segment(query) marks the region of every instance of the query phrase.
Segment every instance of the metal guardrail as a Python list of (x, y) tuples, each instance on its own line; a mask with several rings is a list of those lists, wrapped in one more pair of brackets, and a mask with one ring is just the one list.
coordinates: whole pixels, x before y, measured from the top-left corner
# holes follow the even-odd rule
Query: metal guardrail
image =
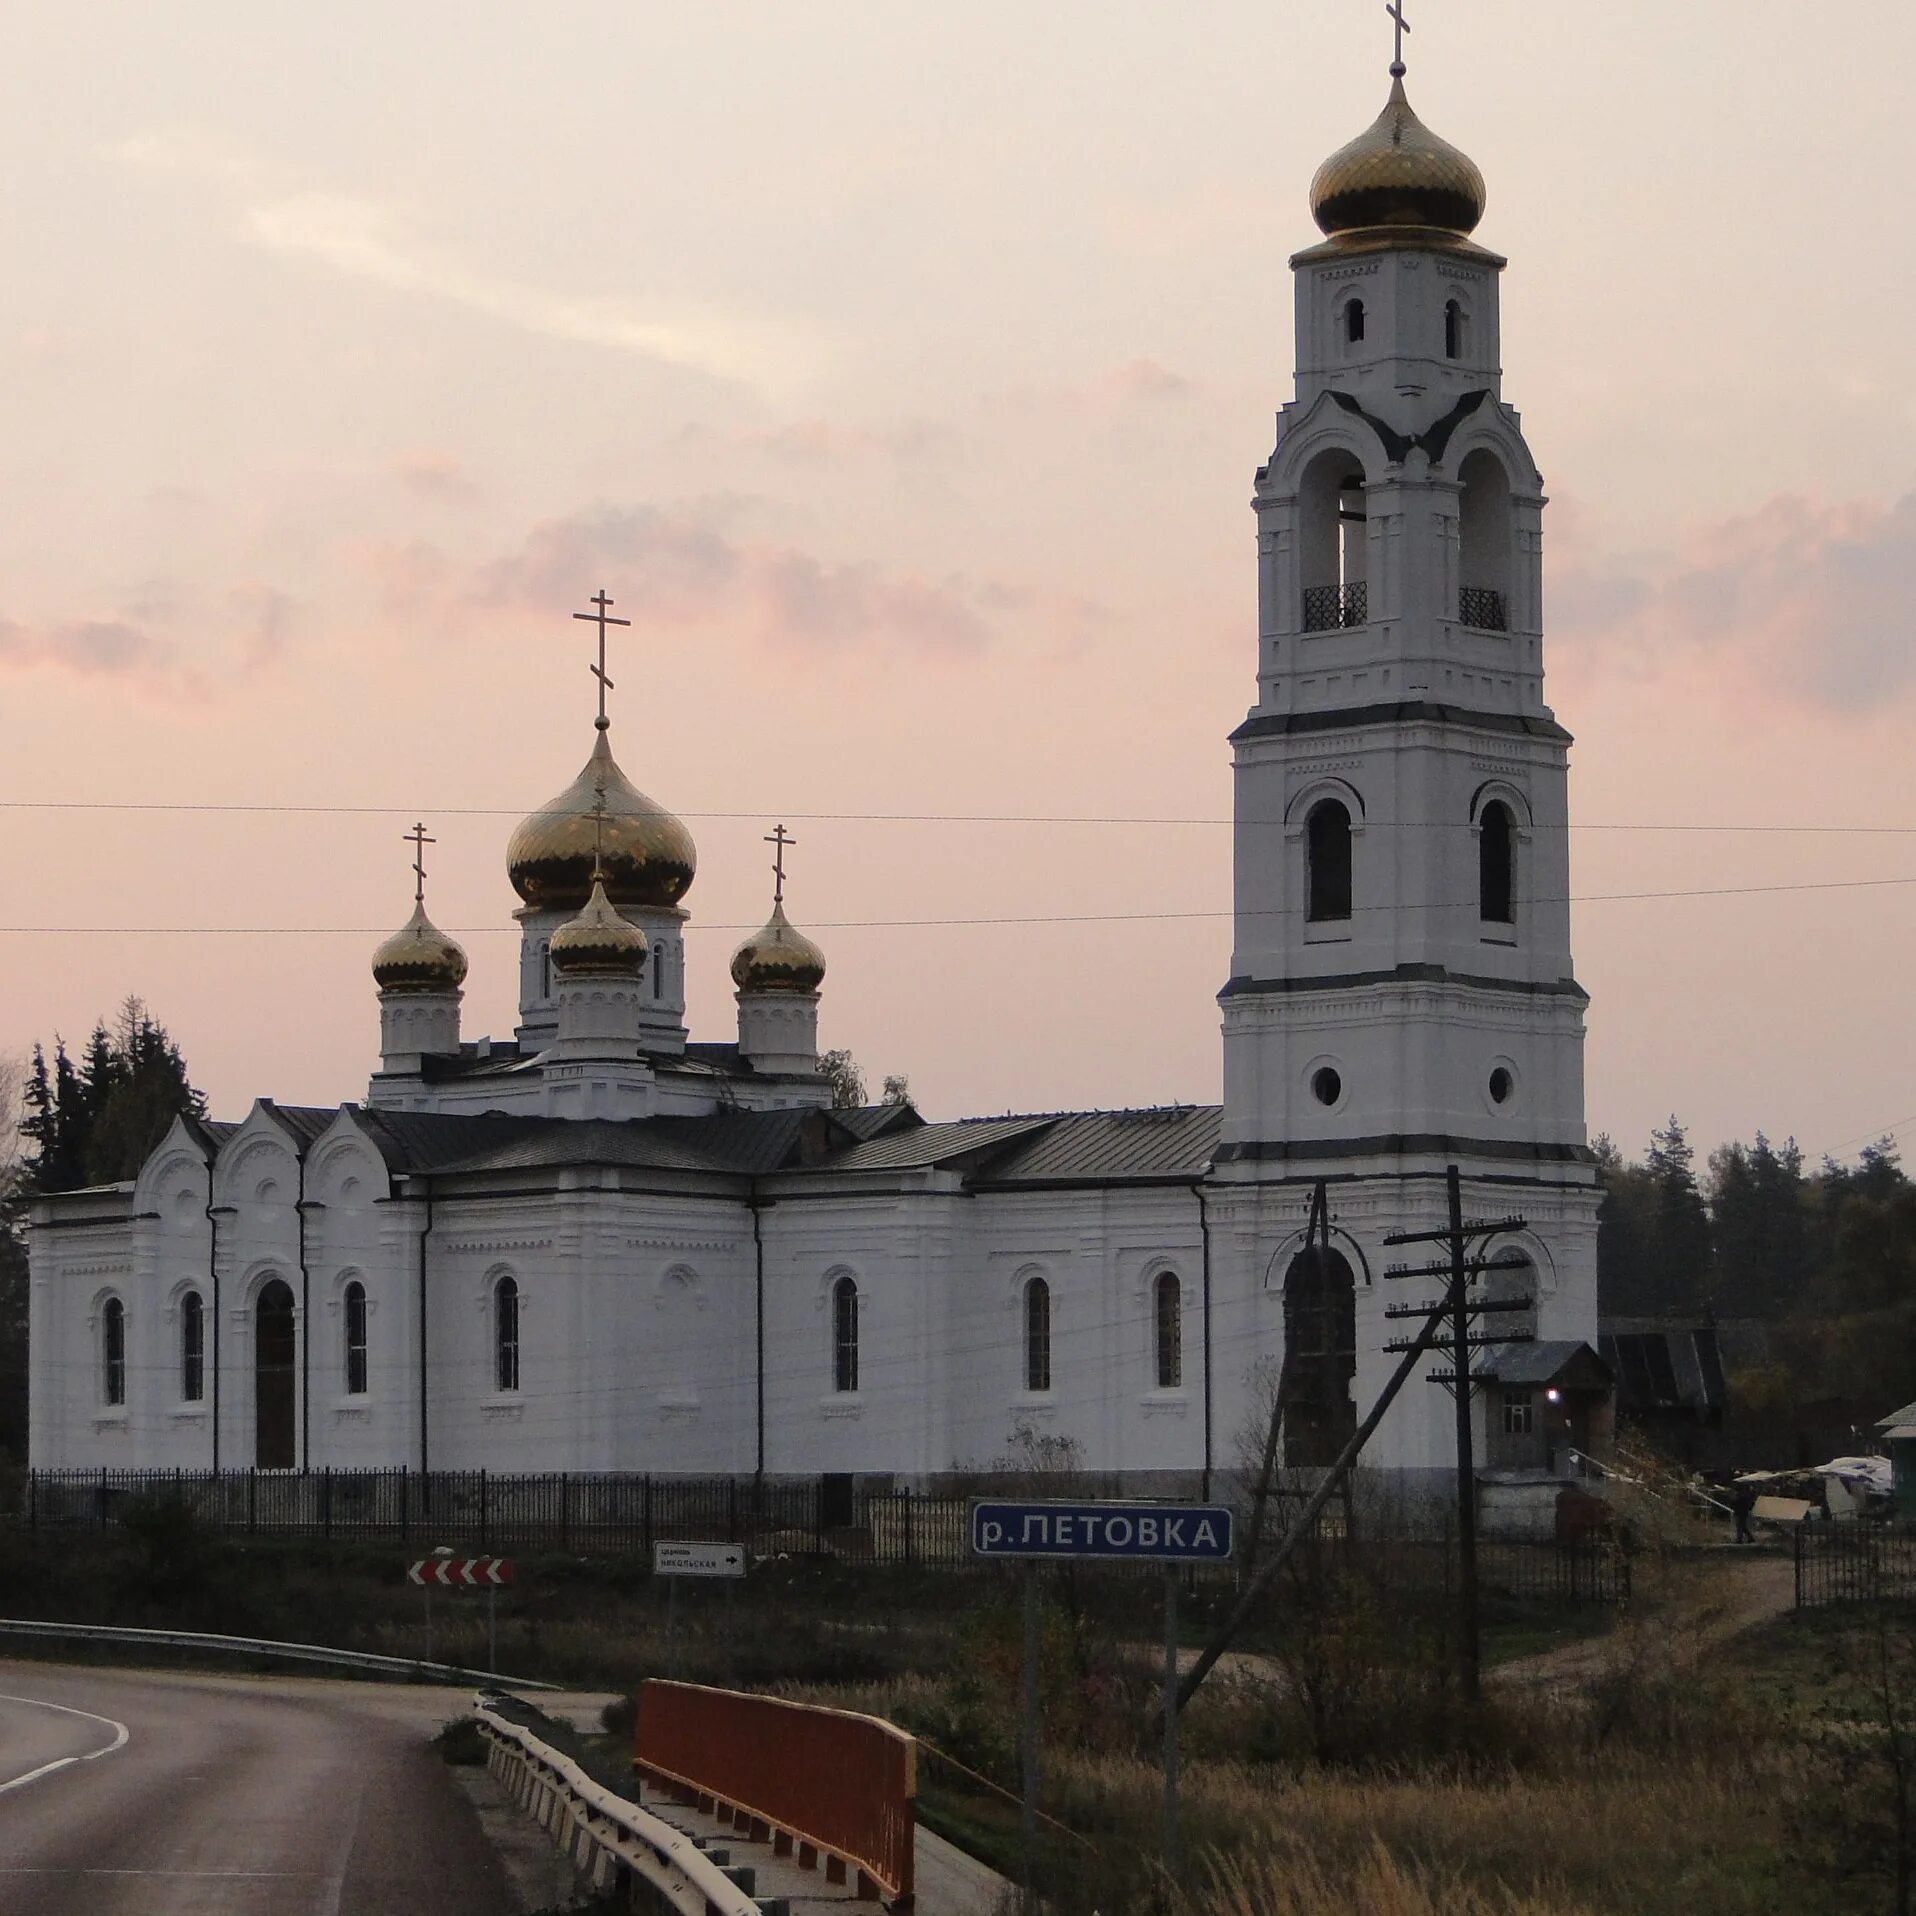
[(38, 1621), (0, 1619), (0, 1637), (12, 1636), (55, 1641), (94, 1642), (137, 1648), (166, 1648), (268, 1658), (455, 1684), (476, 1684), (499, 1690), (555, 1691), (564, 1687), (547, 1681), (512, 1677), (413, 1659), (312, 1645), (203, 1633)]
[(535, 1818), (598, 1891), (617, 1887), (628, 1875), (637, 1874), (680, 1916), (762, 1916), (763, 1905), (690, 1837), (649, 1812), (594, 1782), (577, 1765), (521, 1727), (497, 1715), (482, 1701), (474, 1705), (474, 1715), (488, 1744), (488, 1768), (527, 1813)]

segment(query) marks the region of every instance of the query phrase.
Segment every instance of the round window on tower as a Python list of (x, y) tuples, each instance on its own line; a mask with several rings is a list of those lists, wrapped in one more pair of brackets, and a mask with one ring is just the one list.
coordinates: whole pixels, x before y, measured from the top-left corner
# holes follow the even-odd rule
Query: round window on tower
[(1343, 1084), (1339, 1071), (1327, 1065), (1316, 1070), (1311, 1079), (1312, 1092), (1319, 1103), (1326, 1107), (1333, 1107), (1340, 1101), (1343, 1091)]
[(1484, 1093), (1488, 1106), (1494, 1111), (1503, 1111), (1511, 1107), (1517, 1097), (1518, 1081), (1514, 1065), (1507, 1060), (1498, 1060), (1493, 1063), (1484, 1084)]

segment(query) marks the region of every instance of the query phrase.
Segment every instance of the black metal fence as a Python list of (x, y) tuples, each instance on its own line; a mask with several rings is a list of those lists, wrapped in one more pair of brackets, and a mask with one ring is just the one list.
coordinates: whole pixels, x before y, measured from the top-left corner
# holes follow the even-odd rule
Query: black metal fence
[(1799, 1525), (1794, 1533), (1795, 1603), (1798, 1609), (1892, 1598), (1916, 1597), (1916, 1530), (1870, 1522)]
[[(854, 1562), (947, 1569), (971, 1568), (968, 1497), (859, 1487), (847, 1478), (753, 1479), (574, 1473), (411, 1472), (403, 1469), (290, 1472), (123, 1471), (39, 1470), (0, 1480), (0, 1519), (52, 1531), (116, 1526), (147, 1500), (177, 1501), (209, 1526), (233, 1533), (292, 1539), (390, 1541), (427, 1551), (443, 1545), (464, 1552), (649, 1553), (655, 1540), (745, 1543), (756, 1556), (821, 1555)], [(1631, 1589), (1628, 1557), (1604, 1539), (1576, 1543), (1483, 1541), (1478, 1550), (1484, 1591), (1530, 1602), (1622, 1604)], [(1360, 1539), (1327, 1534), (1313, 1549), (1336, 1551), (1349, 1566), (1391, 1588), (1449, 1593), (1457, 1584), (1455, 1536), (1368, 1535)]]

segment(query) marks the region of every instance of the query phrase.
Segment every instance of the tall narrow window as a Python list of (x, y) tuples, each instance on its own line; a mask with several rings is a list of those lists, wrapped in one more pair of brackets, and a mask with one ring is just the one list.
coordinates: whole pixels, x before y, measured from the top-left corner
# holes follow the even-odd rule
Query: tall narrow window
[(180, 1301), (180, 1392), (182, 1403), (197, 1403), (204, 1399), (205, 1321), (203, 1299), (197, 1291), (187, 1291)]
[(102, 1311), (102, 1395), (107, 1406), (122, 1406), (125, 1402), (125, 1312), (123, 1303), (117, 1298), (108, 1298)]
[(1155, 1289), (1156, 1371), (1158, 1388), (1175, 1389), (1182, 1386), (1182, 1294), (1180, 1281), (1174, 1273), (1166, 1271), (1157, 1278)]
[(1459, 301), (1452, 300), (1447, 303), (1445, 310), (1445, 351), (1448, 358), (1454, 360), (1462, 357), (1465, 332), (1465, 316)]
[(834, 1283), (832, 1292), (833, 1372), (834, 1390), (843, 1393), (857, 1392), (859, 1386), (859, 1304), (857, 1286), (851, 1276), (841, 1276)]
[(1352, 915), (1353, 880), (1352, 828), (1349, 810), (1338, 800), (1324, 799), (1311, 810), (1307, 823), (1308, 919), (1313, 922), (1348, 921)]
[(368, 1387), (367, 1297), (364, 1285), (356, 1280), (346, 1286), (343, 1298), (344, 1333), (344, 1388), (347, 1395), (366, 1394)]
[(550, 999), (552, 995), (552, 978), (548, 943), (542, 941), (538, 954), (540, 969), (540, 994), (542, 999)]
[(661, 1000), (664, 994), (667, 959), (667, 949), (662, 940), (654, 943), (651, 953), (652, 972), (651, 983), (653, 1000)]
[(1024, 1295), (1024, 1360), (1025, 1388), (1032, 1392), (1047, 1392), (1052, 1388), (1050, 1288), (1044, 1278), (1034, 1276), (1026, 1285)]
[(1358, 344), (1365, 340), (1366, 318), (1364, 303), (1359, 299), (1353, 299), (1345, 306), (1345, 338), (1347, 344)]
[(520, 1295), (516, 1280), (508, 1274), (499, 1278), (494, 1291), (494, 1324), (495, 1388), (500, 1392), (517, 1392), (520, 1386)]
[(1483, 807), (1479, 827), (1480, 871), (1480, 916), (1485, 923), (1508, 925), (1514, 923), (1514, 822), (1509, 807), (1497, 800)]

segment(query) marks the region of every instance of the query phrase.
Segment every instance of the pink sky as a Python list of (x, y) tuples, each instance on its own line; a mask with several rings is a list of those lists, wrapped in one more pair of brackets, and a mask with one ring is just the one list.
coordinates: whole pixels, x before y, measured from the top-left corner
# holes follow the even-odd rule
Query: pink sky
[[(1309, 174), (1381, 104), (1388, 39), (1381, 5), (972, 4), (467, 5), (101, 9), (19, 0), (0, 86), (0, 693), (12, 718), (0, 799), (290, 807), (262, 814), (7, 810), (0, 820), (6, 927), (306, 927), (296, 936), (0, 932), (0, 1049), (83, 1030), (128, 990), (146, 996), (225, 1116), (259, 1093), (324, 1103), (362, 1094), (376, 1044), (369, 950), (410, 905), (404, 828), (419, 814), (438, 832), (430, 905), (472, 952), (466, 1031), (510, 1031), (515, 979), (503, 846), (513, 821), (567, 783), (591, 744), (586, 630), (568, 617), (601, 584), (637, 622), (615, 658), (615, 742), (627, 771), (698, 834), (691, 983), (695, 1035), (730, 1035), (729, 950), (768, 905), (762, 831), (793, 822), (792, 909), (830, 955), (822, 1030), (939, 1115), (1217, 1096), (1216, 992), (1228, 966), (1229, 832), (1221, 826), (919, 824), (806, 813), (1229, 817), (1228, 734), (1254, 689), (1251, 481), (1291, 378), (1288, 253), (1311, 240)], [(1629, 901), (1604, 895), (1916, 878), (1909, 729), (1916, 712), (1916, 408), (1904, 363), (1916, 237), (1884, 195), (1908, 183), (1902, 9), (1710, 8), (1412, 0), (1412, 99), (1489, 177), (1484, 241), (1506, 253), (1506, 382), (1550, 482), (1551, 699), (1573, 733), (1578, 970), (1591, 992), (1590, 1121), (1633, 1147), (1673, 1108), (1705, 1144), (1760, 1128), (1843, 1153), (1916, 1111), (1910, 979), (1916, 884)], [(1074, 917), (1104, 922), (861, 928), (844, 920)]]

